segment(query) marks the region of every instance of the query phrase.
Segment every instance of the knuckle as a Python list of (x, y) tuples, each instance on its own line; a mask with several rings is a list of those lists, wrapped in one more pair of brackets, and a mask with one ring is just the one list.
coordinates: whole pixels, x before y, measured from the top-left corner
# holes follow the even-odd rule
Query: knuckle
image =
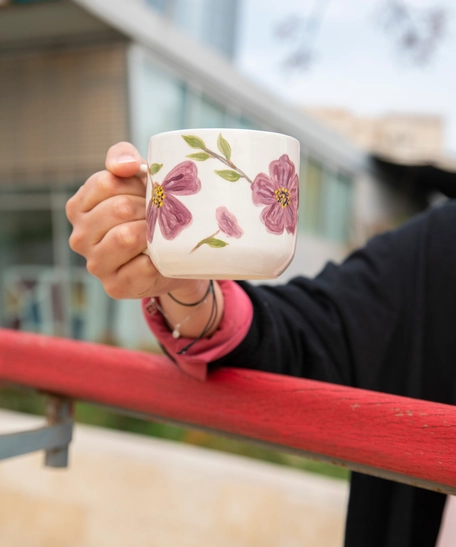
[(103, 178), (105, 174), (105, 173), (104, 169), (103, 171), (99, 171), (91, 175), (80, 188), (77, 192), (83, 192), (85, 193), (92, 190), (93, 188), (98, 186)]
[(91, 274), (96, 277), (98, 277), (99, 269), (99, 262), (93, 259), (88, 259), (86, 263), (86, 268), (90, 274)]
[(70, 222), (72, 222), (74, 218), (75, 209), (74, 196), (67, 201), (67, 202), (65, 206), (65, 212), (67, 217)]
[(118, 225), (115, 234), (116, 243), (123, 249), (127, 249), (135, 245), (136, 241), (136, 235), (132, 229), (128, 224)]
[(116, 217), (121, 220), (130, 220), (134, 215), (135, 210), (134, 206), (132, 202), (128, 196), (118, 196), (114, 201), (114, 213)]
[(70, 247), (73, 251), (78, 252), (82, 249), (83, 243), (85, 238), (84, 237), (81, 231), (73, 230), (72, 234), (70, 235), (69, 242)]
[(98, 175), (97, 179), (96, 180), (97, 186), (99, 186), (101, 190), (108, 192), (111, 190), (112, 186), (112, 176), (110, 172), (108, 171), (101, 171)]
[(123, 290), (121, 286), (115, 279), (111, 278), (107, 280), (103, 283), (103, 284), (104, 289), (108, 296), (114, 299), (121, 299), (124, 297), (123, 292)]
[(116, 185), (116, 180), (115, 176), (110, 173), (110, 172), (106, 170), (99, 173), (98, 174), (96, 181), (97, 184), (104, 193), (109, 194), (114, 193)]

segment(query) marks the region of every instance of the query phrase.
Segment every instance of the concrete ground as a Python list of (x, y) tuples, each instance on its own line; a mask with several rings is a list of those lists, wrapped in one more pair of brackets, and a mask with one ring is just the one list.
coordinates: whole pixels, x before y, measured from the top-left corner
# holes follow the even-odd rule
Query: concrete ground
[[(348, 496), (348, 483), (266, 463), (177, 443), (92, 427), (77, 425), (70, 452), (70, 468), (62, 471), (43, 467), (43, 454), (28, 455), (0, 462), (0, 547), (338, 547), (342, 547), (345, 512)], [(0, 434), (39, 426), (44, 423), (40, 418), (0, 410)]]

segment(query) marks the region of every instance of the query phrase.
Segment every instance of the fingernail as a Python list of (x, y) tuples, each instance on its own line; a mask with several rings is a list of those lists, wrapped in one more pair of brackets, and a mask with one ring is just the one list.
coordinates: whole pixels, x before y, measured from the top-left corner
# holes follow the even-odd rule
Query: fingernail
[(137, 163), (137, 162), (136, 158), (131, 155), (125, 154), (126, 155), (121, 155), (116, 158), (116, 162), (119, 164), (133, 163)]

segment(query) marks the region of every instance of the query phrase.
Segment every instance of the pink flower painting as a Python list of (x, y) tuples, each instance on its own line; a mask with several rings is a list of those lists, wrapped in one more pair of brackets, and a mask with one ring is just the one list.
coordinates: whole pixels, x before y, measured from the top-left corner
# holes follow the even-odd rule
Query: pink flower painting
[(153, 239), (156, 223), (158, 222), (163, 237), (168, 240), (173, 240), (187, 227), (192, 223), (192, 217), (191, 212), (174, 196), (186, 196), (198, 193), (201, 188), (201, 183), (199, 179), (196, 165), (191, 161), (184, 161), (173, 168), (166, 176), (161, 184), (153, 183), (151, 200), (149, 202), (146, 213), (147, 229), (147, 238), (150, 243)]
[(200, 241), (190, 252), (190, 254), (194, 252), (203, 245), (213, 248), (222, 248), (230, 245), (227, 242), (215, 237), (221, 232), (228, 237), (232, 237), (239, 239), (244, 233), (243, 229), (239, 226), (236, 216), (233, 213), (229, 212), (227, 208), (223, 206), (221, 206), (216, 209), (216, 218), (219, 228), (216, 232)]
[(294, 234), (297, 226), (298, 208), (298, 189), (299, 181), (298, 176), (295, 170), (295, 166), (288, 156), (284, 154), (277, 160), (271, 162), (269, 166), (269, 176), (264, 173), (258, 174), (251, 186), (253, 203), (258, 206), (265, 206), (260, 216), (261, 220), (269, 233), (280, 235), (286, 230), (288, 234)]
[(240, 227), (234, 214), (229, 212), (227, 208), (222, 206), (216, 209), (216, 217), (218, 225), (220, 229), (223, 233), (229, 237), (240, 238), (244, 233), (241, 227)]

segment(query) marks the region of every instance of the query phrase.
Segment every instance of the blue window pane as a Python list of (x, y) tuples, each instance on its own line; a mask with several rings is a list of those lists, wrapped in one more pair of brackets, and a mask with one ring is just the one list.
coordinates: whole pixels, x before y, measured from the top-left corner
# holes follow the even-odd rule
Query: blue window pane
[(338, 174), (337, 180), (338, 190), (338, 199), (340, 212), (339, 217), (339, 224), (337, 228), (338, 240), (342, 242), (346, 242), (349, 240), (352, 227), (352, 216), (353, 194), (353, 182), (351, 178), (342, 174)]
[(225, 118), (224, 127), (231, 128), (239, 128), (240, 120), (239, 115), (235, 114), (231, 112), (227, 111), (225, 115)]
[(147, 4), (148, 4), (159, 11), (164, 11), (166, 6), (167, 1), (165, 0), (147, 0)]
[(317, 161), (311, 158), (301, 166), (300, 180), (301, 186), (299, 216), (300, 231), (325, 238), (338, 243), (346, 243), (349, 239), (351, 227), (352, 193), (353, 184), (351, 177), (329, 170)]
[(216, 128), (220, 128), (224, 127), (225, 119), (225, 112), (223, 107), (210, 100), (204, 97), (201, 101), (199, 127)]
[(147, 60), (143, 60), (140, 64), (135, 90), (136, 94), (132, 101), (134, 107), (133, 111), (135, 132), (135, 143), (139, 148), (142, 154), (146, 154), (148, 140), (152, 135), (163, 132), (180, 129), (184, 126), (185, 89), (181, 82), (159, 69)]
[(303, 163), (301, 171), (302, 186), (303, 190), (300, 197), (300, 229), (305, 232), (317, 235), (322, 235), (323, 229), (323, 206), (324, 184), (324, 175), (323, 166), (318, 162), (312, 158)]
[(146, 0), (149, 5), (166, 16), (178, 27), (191, 37), (211, 47), (229, 58), (234, 56), (239, 7), (239, 0)]
[(242, 129), (251, 129), (255, 130), (260, 129), (259, 125), (257, 123), (250, 119), (244, 116), (241, 116), (238, 127)]

